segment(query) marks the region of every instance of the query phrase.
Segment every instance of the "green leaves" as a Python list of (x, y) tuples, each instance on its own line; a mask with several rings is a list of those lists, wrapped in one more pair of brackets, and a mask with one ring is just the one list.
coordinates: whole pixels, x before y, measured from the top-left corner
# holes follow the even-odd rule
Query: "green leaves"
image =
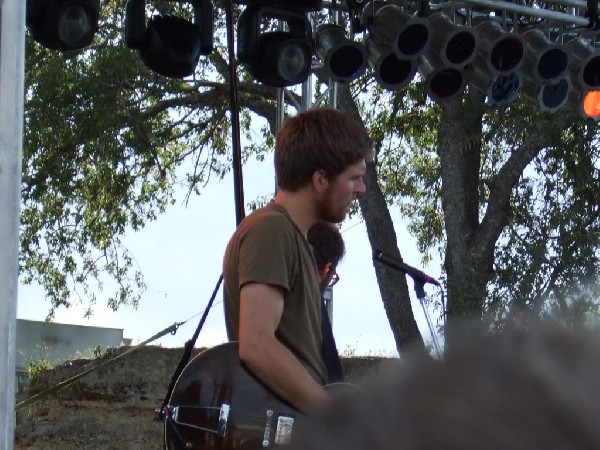
[[(538, 317), (542, 315), (558, 315), (571, 321), (597, 315), (599, 227), (598, 212), (600, 205), (598, 146), (598, 124), (586, 121), (568, 109), (552, 115), (540, 112), (536, 104), (523, 96), (507, 107), (495, 109), (484, 108), (482, 96), (472, 89), (466, 92), (458, 106), (464, 111), (458, 122), (453, 115), (442, 116), (443, 108), (422, 100), (419, 83), (414, 81), (405, 91), (390, 93), (373, 88), (363, 105), (364, 117), (370, 132), (376, 143), (378, 180), (388, 204), (398, 206), (426, 260), (436, 249), (447, 262), (450, 257), (452, 273), (447, 273), (448, 281), (456, 287), (449, 299), (455, 312), (487, 315), (501, 321), (512, 320), (516, 310)], [(449, 233), (450, 222), (464, 225), (456, 230), (456, 240)], [(480, 164), (470, 163), (465, 151), (474, 152)], [(442, 158), (445, 147), (455, 153), (450, 158)], [(494, 256), (488, 261), (493, 270), (489, 272), (487, 260), (490, 247)], [(450, 175), (449, 164), (457, 165), (459, 170)], [(468, 177), (471, 181), (451, 181), (453, 177)], [(442, 183), (443, 170), (447, 171), (449, 182)], [(453, 206), (443, 211), (441, 204), (451, 202)], [(506, 189), (513, 194), (504, 198)]]
[(493, 311), (503, 317), (511, 317), (515, 309), (507, 307), (509, 300), (516, 297), (518, 309), (534, 316), (553, 314), (570, 323), (585, 321), (589, 314), (597, 316), (598, 303), (597, 298), (599, 286), (597, 281), (600, 222), (598, 218), (598, 209), (600, 205), (600, 192), (598, 188), (598, 173), (597, 126), (578, 119), (563, 130), (560, 139), (541, 152), (531, 168), (526, 171), (515, 191), (513, 210), (513, 220), (504, 235), (497, 251), (497, 278), (490, 299), (493, 304), (506, 306)]
[(209, 66), (204, 62), (198, 65), (197, 80), (172, 80), (158, 76), (145, 67), (136, 53), (124, 46), (123, 2), (109, 1), (102, 4), (102, 22), (93, 47), (77, 52), (61, 53), (44, 49), (31, 40), (27, 42), (24, 159), (20, 266), (23, 282), (39, 282), (45, 289), (50, 305), (50, 317), (57, 307), (83, 304), (87, 314), (91, 314), (98, 294), (112, 310), (124, 305), (136, 305), (145, 287), (141, 275), (120, 239), (126, 229), (139, 230), (164, 211), (167, 205), (173, 202), (173, 188), (181, 164), (187, 159), (194, 159), (196, 163), (192, 173), (186, 177), (191, 189), (203, 185), (211, 171), (221, 174), (228, 169), (229, 149), (227, 138), (229, 125), (225, 116), (224, 88), (216, 81), (206, 82)]

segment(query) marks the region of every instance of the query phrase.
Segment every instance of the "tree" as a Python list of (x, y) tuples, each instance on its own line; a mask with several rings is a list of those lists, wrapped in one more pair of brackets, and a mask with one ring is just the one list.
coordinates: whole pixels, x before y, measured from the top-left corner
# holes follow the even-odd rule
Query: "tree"
[[(38, 281), (45, 289), (51, 304), (49, 318), (57, 306), (69, 307), (73, 302), (84, 302), (87, 314), (92, 314), (96, 288), (101, 289), (106, 278), (118, 283), (116, 291), (107, 295), (108, 306), (114, 309), (126, 304), (136, 304), (144, 287), (142, 278), (120, 239), (126, 227), (138, 229), (164, 211), (166, 206), (173, 201), (172, 187), (177, 169), (186, 157), (194, 160), (194, 170), (185, 177), (190, 189), (198, 190), (212, 175), (221, 176), (228, 168), (231, 160), (227, 139), (229, 128), (227, 91), (227, 66), (219, 51), (200, 63), (193, 80), (172, 80), (159, 76), (145, 67), (136, 53), (126, 48), (124, 42), (124, 8), (120, 1), (103, 2), (101, 24), (95, 45), (83, 51), (60, 53), (42, 48), (31, 40), (27, 41), (25, 121), (22, 224), (20, 268), (25, 282)], [(273, 99), (274, 89), (241, 80), (241, 104), (247, 108), (242, 122), (248, 132), (249, 111), (254, 111), (274, 122)], [(174, 5), (164, 4), (164, 11), (173, 12)]]
[[(511, 311), (518, 306), (522, 308), (517, 318), (527, 311), (537, 318), (543, 309), (576, 312), (580, 319), (590, 312), (596, 311), (598, 230), (597, 148), (598, 128), (596, 124), (582, 119), (569, 110), (553, 115), (540, 113), (532, 102), (524, 98), (507, 108), (486, 110), (482, 96), (472, 89), (459, 100), (443, 107), (424, 107), (414, 99), (415, 90), (408, 90), (414, 97), (400, 95), (390, 101), (392, 112), (377, 119), (383, 123), (393, 121), (396, 128), (388, 128), (389, 140), (405, 147), (392, 155), (381, 153), (379, 180), (385, 181), (383, 188), (394, 195), (402, 195), (402, 210), (413, 215), (412, 226), (424, 252), (443, 242), (444, 265), (448, 289), (448, 325), (467, 316), (489, 316), (505, 322), (516, 318)], [(380, 217), (372, 216), (365, 206), (363, 210), (373, 247), (389, 248), (388, 237), (381, 238)], [(388, 299), (380, 280), (384, 303)], [(396, 113), (403, 107), (406, 114)], [(393, 110), (394, 104), (403, 106)], [(369, 196), (361, 204), (371, 201)], [(545, 196), (541, 203), (539, 193)]]
[[(434, 250), (443, 255), (448, 293), (448, 322), (469, 315), (494, 318), (500, 325), (523, 311), (538, 315), (558, 310), (587, 314), (594, 307), (595, 279), (585, 283), (587, 289), (571, 289), (585, 281), (581, 273), (596, 275), (599, 240), (597, 172), (597, 125), (571, 113), (543, 114), (525, 97), (505, 108), (486, 109), (481, 94), (470, 88), (460, 100), (440, 107), (427, 99), (418, 80), (402, 91), (384, 92), (368, 75), (339, 89), (338, 106), (364, 123), (375, 141), (376, 157), (367, 167), (367, 194), (358, 200), (372, 247), (390, 249), (400, 256), (389, 208), (400, 208), (427, 259)], [(191, 192), (199, 193), (212, 176), (222, 176), (231, 166), (228, 78), (223, 11), (217, 8), (216, 51), (201, 61), (191, 80), (170, 80), (151, 72), (123, 42), (123, 4), (112, 0), (102, 3), (102, 22), (95, 46), (80, 52), (55, 53), (28, 41), (21, 268), (25, 281), (37, 280), (46, 288), (52, 309), (84, 300), (89, 314), (93, 311), (95, 286), (108, 278), (118, 281), (118, 289), (106, 297), (111, 308), (138, 301), (144, 281), (120, 241), (126, 226), (139, 229), (163, 212), (173, 198), (172, 187), (182, 160), (192, 159), (195, 169), (184, 178)], [(275, 127), (275, 88), (257, 84), (240, 68), (239, 95), (242, 129), (251, 145), (244, 149), (244, 157), (262, 157), (272, 146)], [(407, 281), (400, 273), (377, 265), (375, 270), (385, 308), (399, 351), (410, 345), (424, 345), (412, 312)], [(182, 12), (187, 5), (168, 3), (156, 5), (161, 10)], [(258, 138), (254, 135), (255, 116), (265, 119)]]

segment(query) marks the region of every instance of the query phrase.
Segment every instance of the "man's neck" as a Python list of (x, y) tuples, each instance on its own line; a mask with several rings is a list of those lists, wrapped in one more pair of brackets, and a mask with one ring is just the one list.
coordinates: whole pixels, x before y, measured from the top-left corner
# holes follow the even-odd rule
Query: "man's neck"
[(285, 208), (292, 220), (303, 234), (306, 237), (309, 228), (318, 221), (316, 210), (315, 201), (311, 194), (304, 189), (296, 192), (284, 191), (280, 190), (276, 195), (274, 201)]

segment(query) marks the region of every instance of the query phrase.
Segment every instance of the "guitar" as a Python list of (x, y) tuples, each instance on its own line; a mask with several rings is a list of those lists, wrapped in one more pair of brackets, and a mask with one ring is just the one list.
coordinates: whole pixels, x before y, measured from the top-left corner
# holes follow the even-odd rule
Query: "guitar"
[(239, 359), (237, 341), (216, 346), (201, 353), (191, 360), (182, 372), (176, 383), (167, 408), (164, 427), (164, 438), (165, 448), (172, 450), (181, 449), (226, 450), (276, 448), (289, 444), (296, 422), (302, 419), (301, 413), (275, 395), (247, 369)]

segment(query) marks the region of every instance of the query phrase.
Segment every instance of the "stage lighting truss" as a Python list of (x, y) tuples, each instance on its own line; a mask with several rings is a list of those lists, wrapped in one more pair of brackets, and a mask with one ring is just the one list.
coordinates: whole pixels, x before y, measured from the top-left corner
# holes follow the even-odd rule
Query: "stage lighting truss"
[[(255, 79), (267, 85), (285, 87), (305, 82), (313, 71), (322, 70), (331, 82), (348, 82), (362, 75), (369, 64), (376, 81), (387, 90), (403, 89), (419, 71), (425, 82), (426, 93), (435, 101), (445, 103), (457, 98), (468, 82), (484, 93), (489, 106), (501, 106), (510, 102), (521, 92), (537, 100), (542, 111), (554, 112), (567, 105), (596, 120), (600, 117), (600, 45), (596, 42), (600, 23), (596, 2), (577, 0), (524, 1), (466, 0), (455, 2), (444, 0), (236, 0), (246, 6), (238, 20), (238, 59)], [(146, 0), (126, 0), (125, 45), (139, 51), (140, 58), (151, 69), (167, 77), (182, 78), (192, 75), (201, 55), (207, 55), (212, 51), (214, 26), (212, 0), (169, 0), (190, 4), (193, 10), (193, 22), (170, 15), (155, 15), (146, 22)], [(62, 51), (81, 49), (91, 44), (98, 27), (100, 0), (26, 0), (26, 25), (32, 38), (45, 47)], [(332, 23), (311, 23), (316, 17), (323, 18), (323, 7), (336, 16)]]
[[(372, 0), (365, 3), (360, 16), (364, 31), (369, 63), (379, 84), (386, 89), (401, 89), (413, 78), (407, 60), (413, 59), (417, 61), (420, 74), (425, 80), (427, 95), (435, 101), (442, 103), (456, 99), (467, 82), (482, 91), (489, 106), (500, 106), (509, 103), (521, 92), (537, 100), (542, 111), (554, 112), (564, 107), (576, 107), (587, 117), (600, 117), (600, 109), (591, 113), (590, 105), (599, 105), (600, 79), (600, 53), (598, 39), (600, 24), (596, 2), (573, 0), (502, 2), (493, 0), (429, 1), (392, 1)], [(350, 10), (356, 9), (356, 2), (351, 2)]]
[[(324, 6), (343, 14), (351, 32), (349, 37), (340, 22), (315, 25), (314, 46), (315, 55), (323, 61), (321, 66), (313, 64), (313, 68), (323, 67), (331, 80), (346, 82), (363, 72), (362, 66), (352, 61), (363, 61), (366, 48), (366, 59), (378, 84), (388, 90), (402, 89), (410, 83), (418, 70), (424, 80), (427, 95), (436, 102), (446, 103), (459, 97), (467, 82), (485, 93), (487, 106), (498, 107), (513, 101), (521, 91), (537, 100), (542, 111), (554, 112), (568, 105), (574, 105), (582, 111), (585, 98), (588, 105), (600, 103), (596, 94), (600, 89), (600, 53), (594, 42), (600, 23), (597, 16), (587, 13), (584, 0), (501, 2), (493, 0), (425, 1), (344, 0), (337, 2), (324, 2)], [(345, 45), (357, 55), (334, 58), (335, 49)], [(337, 71), (335, 59), (344, 63)]]
[(81, 49), (90, 45), (98, 28), (98, 18), (100, 7), (100, 0), (27, 0), (26, 7), (26, 25), (32, 38), (45, 47), (61, 51)]
[(126, 4), (125, 32), (126, 44), (128, 48), (139, 50), (140, 57), (147, 67), (160, 74), (172, 78), (184, 78), (193, 74), (199, 60), (200, 55), (207, 55), (211, 53), (213, 48), (213, 12), (211, 0), (188, 0), (193, 9), (193, 23), (185, 19), (171, 15), (161, 14), (155, 14), (146, 24), (145, 9), (145, 0), (128, 0)]

